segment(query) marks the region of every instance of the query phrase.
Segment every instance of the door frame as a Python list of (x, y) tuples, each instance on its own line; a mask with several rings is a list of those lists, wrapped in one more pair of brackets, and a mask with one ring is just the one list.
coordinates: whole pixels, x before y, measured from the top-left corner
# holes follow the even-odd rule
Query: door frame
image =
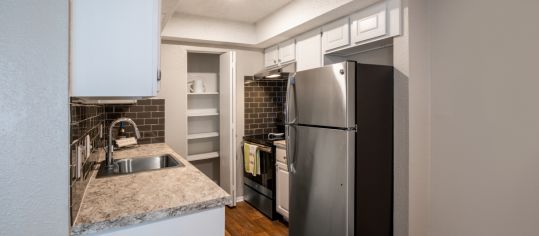
[[(236, 206), (237, 198), (237, 162), (236, 157), (237, 153), (236, 142), (237, 138), (236, 133), (237, 116), (236, 118), (237, 107), (236, 100), (237, 102), (236, 93), (237, 88), (236, 83), (237, 80), (236, 75), (236, 51), (234, 50), (217, 48), (211, 48), (191, 46), (185, 46), (186, 55), (189, 53), (214, 54), (221, 55), (226, 53), (230, 53), (230, 69), (229, 74), (230, 78), (229, 80), (230, 92), (229, 100), (231, 109), (229, 110), (231, 123), (228, 137), (231, 142), (229, 142), (230, 148), (229, 158), (230, 162), (229, 164), (230, 168), (229, 173), (230, 190), (225, 189), (225, 191), (231, 195), (233, 201), (227, 206)], [(222, 170), (220, 166), (220, 182), (222, 182)], [(188, 130), (188, 122), (186, 125), (186, 130)], [(219, 82), (221, 83), (220, 77)]]

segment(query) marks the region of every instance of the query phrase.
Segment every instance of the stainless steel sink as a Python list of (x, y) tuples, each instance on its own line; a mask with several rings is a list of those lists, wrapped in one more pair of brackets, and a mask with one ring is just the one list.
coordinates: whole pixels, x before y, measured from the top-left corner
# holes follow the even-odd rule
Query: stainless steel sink
[(99, 171), (96, 177), (97, 178), (112, 176), (129, 174), (148, 171), (157, 170), (168, 168), (182, 167), (184, 165), (169, 154), (164, 155), (134, 158), (120, 159), (114, 161), (113, 169), (106, 167), (105, 163), (102, 163)]

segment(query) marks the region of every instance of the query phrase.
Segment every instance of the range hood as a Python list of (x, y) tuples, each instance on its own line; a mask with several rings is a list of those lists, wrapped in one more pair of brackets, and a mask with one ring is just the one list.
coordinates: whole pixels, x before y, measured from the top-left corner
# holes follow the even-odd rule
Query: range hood
[(289, 75), (295, 72), (296, 70), (296, 65), (293, 61), (292, 63), (285, 64), (274, 68), (265, 69), (257, 73), (253, 76), (255, 81), (256, 80), (284, 80), (288, 79)]
[(75, 97), (71, 100), (75, 103), (88, 104), (102, 105), (109, 104), (134, 104), (140, 99), (144, 99), (141, 97), (89, 97)]

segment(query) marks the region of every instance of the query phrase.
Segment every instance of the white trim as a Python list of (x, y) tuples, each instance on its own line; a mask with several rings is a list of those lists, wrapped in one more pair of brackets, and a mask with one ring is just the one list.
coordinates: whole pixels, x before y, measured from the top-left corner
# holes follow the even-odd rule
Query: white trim
[[(230, 169), (231, 167), (230, 183), (232, 192), (232, 196), (233, 200), (237, 199), (236, 192), (237, 194), (236, 177), (236, 105), (237, 107), (236, 100), (236, 52), (231, 50), (230, 55), (230, 62), (231, 60), (230, 67), (231, 65), (230, 72), (230, 95), (231, 115), (231, 121), (230, 130), (231, 128), (230, 137), (231, 140), (230, 145)], [(233, 206), (237, 205), (234, 202)]]
[(237, 196), (236, 199), (236, 203), (241, 202), (245, 201), (244, 200), (244, 196)]
[(210, 153), (205, 153), (189, 155), (187, 156), (187, 160), (190, 161), (194, 161), (210, 159), (219, 157), (219, 152), (208, 152)]
[(198, 133), (188, 134), (188, 138), (189, 140), (202, 139), (206, 138), (219, 137), (219, 132), (208, 132), (206, 133)]

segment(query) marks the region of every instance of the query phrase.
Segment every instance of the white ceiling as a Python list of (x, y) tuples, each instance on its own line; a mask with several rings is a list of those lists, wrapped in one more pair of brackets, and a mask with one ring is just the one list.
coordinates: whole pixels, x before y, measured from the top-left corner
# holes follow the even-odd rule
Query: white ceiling
[(250, 23), (254, 23), (262, 19), (293, 0), (179, 0), (176, 10), (176, 12), (186, 14), (207, 17), (228, 20)]

